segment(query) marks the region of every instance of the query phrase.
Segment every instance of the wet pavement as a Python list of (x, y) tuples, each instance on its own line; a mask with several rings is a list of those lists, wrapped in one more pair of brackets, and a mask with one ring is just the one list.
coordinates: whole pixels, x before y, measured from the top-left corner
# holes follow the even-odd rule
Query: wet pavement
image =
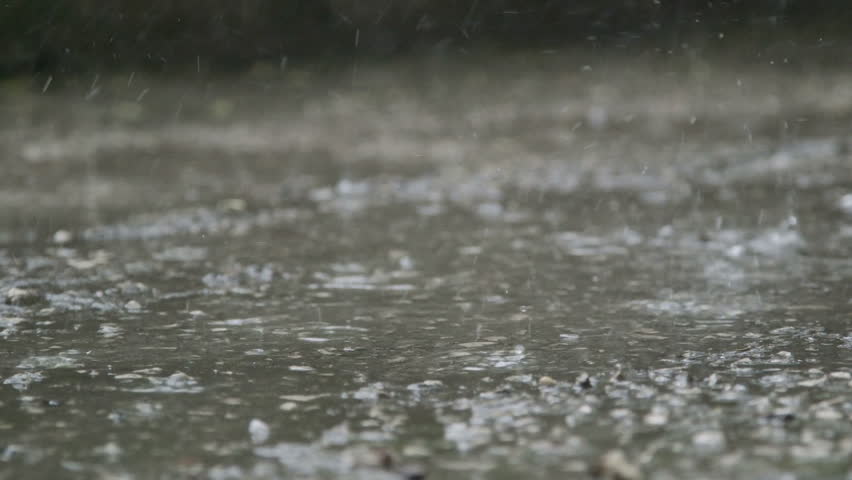
[(848, 73), (802, 72), (793, 68), (591, 60), (540, 59), (502, 59), (499, 64), (366, 66), (320, 75), (308, 71), (258, 72), (232, 79), (148, 78), (141, 74), (87, 78), (42, 92), (8, 84), (2, 100), (0, 226), (0, 478), (294, 478), (563, 478), (852, 479), (852, 170), (847, 139), (852, 97)]

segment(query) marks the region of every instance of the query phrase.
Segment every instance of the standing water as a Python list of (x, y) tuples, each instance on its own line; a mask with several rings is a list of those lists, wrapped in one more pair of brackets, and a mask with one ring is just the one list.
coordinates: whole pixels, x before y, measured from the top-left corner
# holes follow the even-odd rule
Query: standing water
[(852, 110), (852, 76), (830, 71), (816, 78), (765, 67), (640, 65), (545, 58), (539, 60), (503, 58), (498, 64), (364, 67), (338, 76), (299, 71), (197, 84), (192, 80), (115, 76), (47, 93), (4, 93), (0, 146), (0, 343), (0, 478), (416, 479), (681, 478), (852, 478), (852, 176), (844, 120)]

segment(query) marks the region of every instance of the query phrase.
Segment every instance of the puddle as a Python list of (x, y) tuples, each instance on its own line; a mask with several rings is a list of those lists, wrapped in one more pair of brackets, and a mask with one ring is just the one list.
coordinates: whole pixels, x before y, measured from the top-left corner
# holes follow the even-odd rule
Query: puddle
[[(664, 85), (645, 91), (621, 78), (578, 78), (530, 72), (482, 86), (460, 70), (457, 93), (417, 84), (399, 84), (404, 95), (353, 89), (309, 95), (299, 111), (216, 124), (73, 126), (73, 134), (59, 136), (38, 126), (8, 128), (0, 143), (11, 178), (32, 178), (28, 188), (2, 179), (0, 226), (0, 432), (12, 441), (0, 446), (0, 464), (12, 477), (141, 478), (166, 475), (208, 478), (491, 478), (846, 478), (852, 453), (852, 327), (849, 318), (852, 239), (849, 160), (830, 131), (780, 140), (773, 136), (781, 119), (777, 105), (730, 90), (735, 74), (759, 83), (765, 73), (720, 70), (709, 80), (648, 77), (636, 81)], [(765, 82), (790, 111), (821, 117), (818, 88), (791, 75)], [(607, 102), (582, 100), (592, 81), (617, 87)], [(51, 107), (62, 112), (80, 104), (57, 93)], [(825, 80), (842, 86), (849, 80), (839, 73)], [(236, 80), (231, 94), (254, 90)], [(688, 92), (706, 86), (703, 102)], [(749, 140), (742, 123), (754, 126)]]

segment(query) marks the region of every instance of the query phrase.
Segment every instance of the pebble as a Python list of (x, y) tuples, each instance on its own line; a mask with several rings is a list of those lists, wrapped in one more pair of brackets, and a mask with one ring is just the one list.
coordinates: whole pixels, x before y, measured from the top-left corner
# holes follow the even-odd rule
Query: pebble
[(270, 427), (264, 421), (257, 419), (252, 419), (249, 423), (248, 430), (253, 444), (261, 444), (268, 440), (270, 433)]
[(362, 446), (358, 446), (345, 450), (344, 457), (347, 463), (353, 468), (378, 468), (386, 470), (393, 468), (396, 462), (394, 454), (388, 450), (381, 448), (375, 448)]
[(586, 373), (582, 373), (577, 377), (576, 383), (580, 388), (585, 389), (589, 389), (593, 387), (593, 384), (590, 376)]
[(236, 212), (241, 212), (245, 210), (247, 206), (247, 202), (243, 199), (239, 198), (230, 198), (223, 200), (220, 204), (220, 208), (227, 211)]
[(69, 231), (65, 230), (59, 230), (54, 233), (52, 240), (54, 244), (63, 245), (68, 243), (73, 240), (73, 236)]
[(539, 378), (538, 382), (540, 386), (553, 386), (557, 385), (557, 381), (551, 377), (546, 375)]
[(593, 466), (590, 473), (595, 477), (608, 480), (637, 480), (642, 478), (641, 472), (638, 466), (628, 461), (623, 451), (619, 450), (612, 450), (603, 455), (597, 465)]
[(824, 409), (819, 409), (814, 412), (814, 417), (819, 420), (828, 421), (839, 421), (843, 419), (843, 414), (835, 409), (827, 408), (822, 408)]
[(404, 465), (399, 468), (398, 472), (403, 480), (424, 480), (426, 477), (426, 472), (423, 466), (417, 465)]
[(720, 431), (709, 430), (700, 432), (694, 435), (692, 439), (693, 446), (700, 450), (709, 451), (718, 451), (723, 449), (725, 445), (725, 439), (724, 434)]
[(838, 202), (838, 207), (845, 212), (852, 215), (852, 193), (847, 193), (840, 198)]
[(134, 300), (129, 300), (124, 306), (125, 310), (132, 312), (136, 312), (140, 311), (142, 307), (140, 303)]
[(171, 388), (182, 389), (189, 388), (194, 386), (198, 383), (196, 379), (182, 372), (177, 371), (165, 379), (165, 385)]
[(303, 365), (292, 365), (288, 367), (290, 371), (301, 372), (312, 372), (316, 370), (312, 367)]
[(668, 411), (664, 408), (658, 406), (654, 406), (645, 416), (643, 420), (646, 425), (653, 426), (660, 426), (664, 425), (669, 422), (669, 418)]
[(5, 303), (9, 305), (26, 306), (35, 304), (43, 300), (43, 297), (37, 290), (24, 288), (13, 287), (6, 291)]
[(402, 453), (406, 457), (416, 457), (425, 458), (430, 456), (432, 452), (431, 453), (430, 449), (422, 445), (416, 444), (411, 444), (405, 446)]

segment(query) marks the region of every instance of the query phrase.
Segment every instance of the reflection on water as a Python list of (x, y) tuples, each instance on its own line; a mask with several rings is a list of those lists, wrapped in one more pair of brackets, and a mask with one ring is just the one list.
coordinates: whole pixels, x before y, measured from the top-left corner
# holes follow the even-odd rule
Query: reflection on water
[[(852, 450), (852, 333), (848, 317), (852, 218), (846, 205), (852, 186), (848, 160), (828, 127), (824, 134), (780, 141), (768, 126), (793, 110), (819, 113), (823, 106), (807, 84), (790, 97), (743, 97), (740, 91), (688, 77), (669, 93), (622, 94), (618, 77), (531, 73), (491, 82), (458, 72), (456, 90), (401, 76), (386, 95), (349, 88), (302, 92), (300, 99), (271, 100), (280, 110), (216, 123), (198, 116), (170, 126), (113, 119), (97, 129), (85, 121), (110, 116), (108, 104), (85, 104), (86, 119), (65, 136), (48, 127), (8, 125), (2, 143), (9, 175), (0, 196), (10, 208), (0, 216), (0, 339), (3, 343), (0, 462), (15, 477), (400, 478), (552, 478), (586, 474), (614, 478), (775, 478), (785, 473), (845, 479)], [(258, 106), (265, 97), (235, 88), (222, 101)], [(773, 77), (766, 95), (784, 91), (786, 79)], [(763, 72), (736, 72), (747, 83), (767, 78)], [(56, 109), (77, 105), (75, 98), (52, 97)], [(686, 95), (700, 84), (707, 88), (701, 102)], [(181, 90), (164, 85), (163, 98)]]

